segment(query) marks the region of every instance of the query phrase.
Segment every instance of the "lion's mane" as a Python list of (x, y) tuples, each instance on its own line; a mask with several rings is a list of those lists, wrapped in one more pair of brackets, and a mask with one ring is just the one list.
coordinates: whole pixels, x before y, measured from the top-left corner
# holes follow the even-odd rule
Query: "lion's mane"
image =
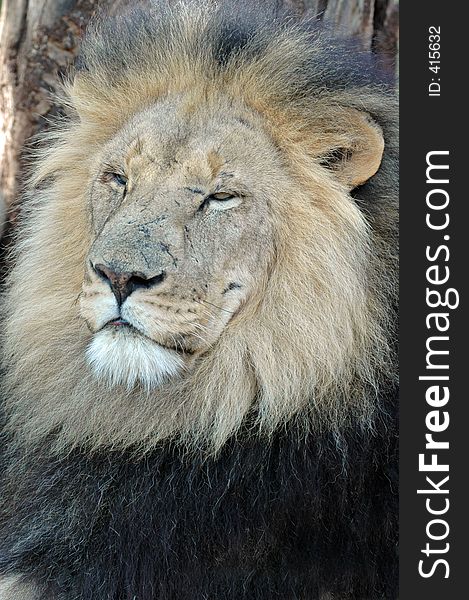
[[(70, 117), (48, 133), (32, 178), (24, 225), (19, 232), (17, 266), (11, 275), (3, 309), (6, 406), (14, 431), (33, 441), (59, 430), (57, 444), (63, 448), (87, 443), (92, 447), (107, 445), (127, 447), (139, 444), (148, 449), (164, 439), (175, 436), (189, 445), (207, 444), (217, 449), (237, 430), (250, 410), (256, 405), (258, 429), (268, 434), (294, 416), (304, 416), (304, 427), (344, 427), (352, 420), (371, 423), (376, 406), (373, 397), (392, 374), (393, 303), (396, 286), (395, 202), (396, 194), (394, 101), (381, 82), (373, 82), (370, 64), (349, 65), (319, 32), (273, 19), (269, 24), (254, 11), (216, 13), (201, 4), (180, 6), (174, 19), (171, 7), (152, 16), (137, 11), (125, 19), (104, 20), (87, 34), (78, 68), (78, 76), (66, 86)], [(291, 214), (276, 214), (277, 259), (261, 309), (247, 320), (242, 334), (227, 332), (190, 378), (154, 394), (111, 390), (95, 380), (85, 361), (85, 349), (90, 334), (78, 316), (77, 304), (89, 242), (87, 201), (83, 191), (89, 175), (89, 154), (117, 132), (130, 116), (158, 98), (182, 91), (193, 93), (204, 88), (207, 96), (218, 89), (239, 98), (262, 115), (285, 156), (286, 167), (298, 181), (298, 197)], [(303, 194), (320, 195), (329, 182), (309, 179), (304, 138), (327, 137), (335, 119), (340, 128), (341, 108), (358, 108), (370, 114), (385, 132), (385, 156), (378, 174), (352, 194), (364, 215), (361, 240), (349, 240), (339, 201), (312, 212)]]
[[(0, 573), (25, 575), (53, 598), (101, 599), (304, 598), (395, 598), (396, 591), (395, 558), (396, 522), (396, 449), (397, 129), (394, 95), (368, 56), (308, 24), (278, 15), (267, 3), (257, 10), (246, 3), (181, 2), (155, 2), (154, 11), (137, 9), (119, 17), (99, 20), (89, 29), (76, 70), (63, 90), (68, 116), (47, 133), (27, 191), (14, 261), (2, 301), (2, 397), (5, 419), (5, 499), (0, 517)], [(185, 91), (210, 96), (222, 88), (261, 115), (299, 188), (294, 215), (276, 214), (277, 260), (270, 276), (271, 288), (258, 312), (246, 313), (243, 336), (225, 333), (191, 376), (156, 392), (113, 390), (96, 381), (84, 359), (89, 332), (78, 316), (77, 304), (89, 242), (87, 207), (83, 192), (88, 176), (89, 157), (136, 112), (163, 96)], [(349, 192), (359, 212), (359, 241), (352, 249), (340, 202), (324, 203), (320, 191), (327, 186), (328, 198), (343, 198), (344, 189), (327, 178), (311, 180), (306, 149), (338, 131), (349, 108), (367, 113), (383, 131), (385, 150), (377, 175)], [(321, 210), (312, 221), (305, 197), (314, 193)], [(323, 160), (332, 171), (344, 157), (340, 149)]]

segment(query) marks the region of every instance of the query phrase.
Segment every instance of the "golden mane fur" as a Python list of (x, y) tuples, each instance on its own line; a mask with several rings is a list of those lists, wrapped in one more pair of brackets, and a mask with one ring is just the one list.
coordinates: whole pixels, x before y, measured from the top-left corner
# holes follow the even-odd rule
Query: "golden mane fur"
[[(352, 197), (346, 175), (341, 181), (323, 164), (328, 151), (359, 146), (353, 135), (353, 111), (364, 111), (380, 122), (385, 138), (384, 157), (394, 150), (392, 122), (395, 118), (393, 97), (379, 85), (364, 84), (337, 86), (322, 84), (321, 62), (329, 51), (327, 38), (287, 22), (272, 34), (261, 27), (244, 49), (235, 51), (224, 61), (215, 60), (211, 43), (202, 44), (217, 28), (214, 3), (184, 2), (171, 9), (176, 16), (155, 16), (155, 27), (166, 28), (164, 35), (146, 35), (141, 24), (119, 72), (106, 62), (101, 30), (91, 31), (84, 43), (84, 64), (64, 87), (64, 99), (70, 115), (50, 132), (34, 166), (16, 252), (16, 265), (9, 278), (2, 308), (4, 391), (8, 426), (22, 442), (34, 444), (51, 435), (59, 452), (75, 447), (149, 450), (166, 439), (215, 451), (251, 417), (253, 434), (266, 435), (295, 418), (305, 431), (329, 427), (339, 431), (352, 422), (371, 423), (382, 382), (394, 377), (392, 303), (396, 300), (395, 186), (385, 162), (376, 176), (375, 193), (386, 196), (379, 211), (368, 210)], [(296, 183), (294, 193), (271, 201), (276, 242), (275, 259), (265, 283), (265, 293), (228, 328), (188, 376), (172, 381), (156, 390), (110, 388), (94, 378), (84, 357), (90, 333), (78, 314), (77, 300), (81, 290), (84, 266), (90, 244), (89, 211), (84, 191), (96, 152), (134, 115), (161, 98), (184, 94), (195, 103), (217, 104), (220, 92), (257, 114), (283, 158), (285, 172), (273, 183), (282, 188), (285, 174)], [(113, 23), (115, 39), (126, 38), (128, 15)], [(317, 81), (314, 93), (306, 90), (305, 63), (311, 80)], [(131, 59), (138, 56), (138, 69)]]

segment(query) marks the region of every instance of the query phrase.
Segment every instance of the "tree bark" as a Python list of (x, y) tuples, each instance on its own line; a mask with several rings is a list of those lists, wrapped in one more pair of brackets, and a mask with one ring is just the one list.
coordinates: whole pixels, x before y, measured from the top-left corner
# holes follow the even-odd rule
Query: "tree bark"
[[(27, 170), (24, 154), (25, 143), (30, 137), (46, 128), (50, 117), (60, 114), (60, 106), (54, 103), (53, 96), (57, 89), (60, 78), (77, 52), (80, 38), (87, 23), (99, 6), (116, 12), (121, 5), (133, 0), (3, 0), (0, 24), (0, 238), (4, 219), (9, 221), (11, 227), (17, 215), (19, 192)], [(382, 57), (385, 68), (393, 70), (397, 46), (398, 26), (398, 0), (277, 0), (281, 4), (299, 13), (318, 17), (344, 33), (358, 37), (364, 48), (370, 49)]]

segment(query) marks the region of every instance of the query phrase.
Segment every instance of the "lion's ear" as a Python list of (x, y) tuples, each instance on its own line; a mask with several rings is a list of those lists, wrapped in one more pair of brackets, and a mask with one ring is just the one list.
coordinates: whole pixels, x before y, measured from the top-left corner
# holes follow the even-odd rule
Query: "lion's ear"
[(355, 109), (342, 110), (337, 115), (337, 119), (324, 130), (320, 138), (320, 143), (315, 147), (315, 152), (324, 166), (334, 172), (338, 180), (350, 189), (354, 188), (364, 183), (377, 172), (381, 164), (384, 148), (384, 140), (381, 128), (368, 114)]

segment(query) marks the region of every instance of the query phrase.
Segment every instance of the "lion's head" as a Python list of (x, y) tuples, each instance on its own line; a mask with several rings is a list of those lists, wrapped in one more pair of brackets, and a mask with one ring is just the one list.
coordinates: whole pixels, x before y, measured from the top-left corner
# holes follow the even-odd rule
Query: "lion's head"
[(210, 103), (182, 92), (163, 99), (135, 115), (103, 147), (93, 168), (88, 194), (92, 231), (80, 303), (81, 313), (93, 334), (88, 350), (89, 360), (98, 377), (104, 377), (111, 384), (125, 384), (131, 389), (137, 382), (150, 390), (193, 369), (214, 346), (225, 331), (243, 320), (244, 306), (251, 311), (262, 301), (275, 250), (273, 217), (269, 208), (275, 195), (292, 194), (279, 175), (283, 169), (282, 160), (258, 117), (241, 105), (235, 108), (222, 94), (216, 94)]
[(352, 418), (366, 423), (374, 409), (373, 395), (392, 375), (392, 308), (395, 285), (394, 103), (391, 94), (368, 74), (340, 62), (340, 55), (318, 31), (272, 18), (235, 15), (210, 3), (188, 2), (152, 14), (136, 12), (94, 26), (85, 40), (80, 64), (66, 88), (69, 118), (48, 135), (33, 176), (17, 264), (10, 277), (6, 298), (4, 352), (7, 406), (11, 427), (24, 441), (52, 434), (60, 448), (75, 445), (149, 448), (168, 438), (217, 449), (250, 417), (256, 429), (267, 434), (296, 416), (308, 427), (341, 427)]

